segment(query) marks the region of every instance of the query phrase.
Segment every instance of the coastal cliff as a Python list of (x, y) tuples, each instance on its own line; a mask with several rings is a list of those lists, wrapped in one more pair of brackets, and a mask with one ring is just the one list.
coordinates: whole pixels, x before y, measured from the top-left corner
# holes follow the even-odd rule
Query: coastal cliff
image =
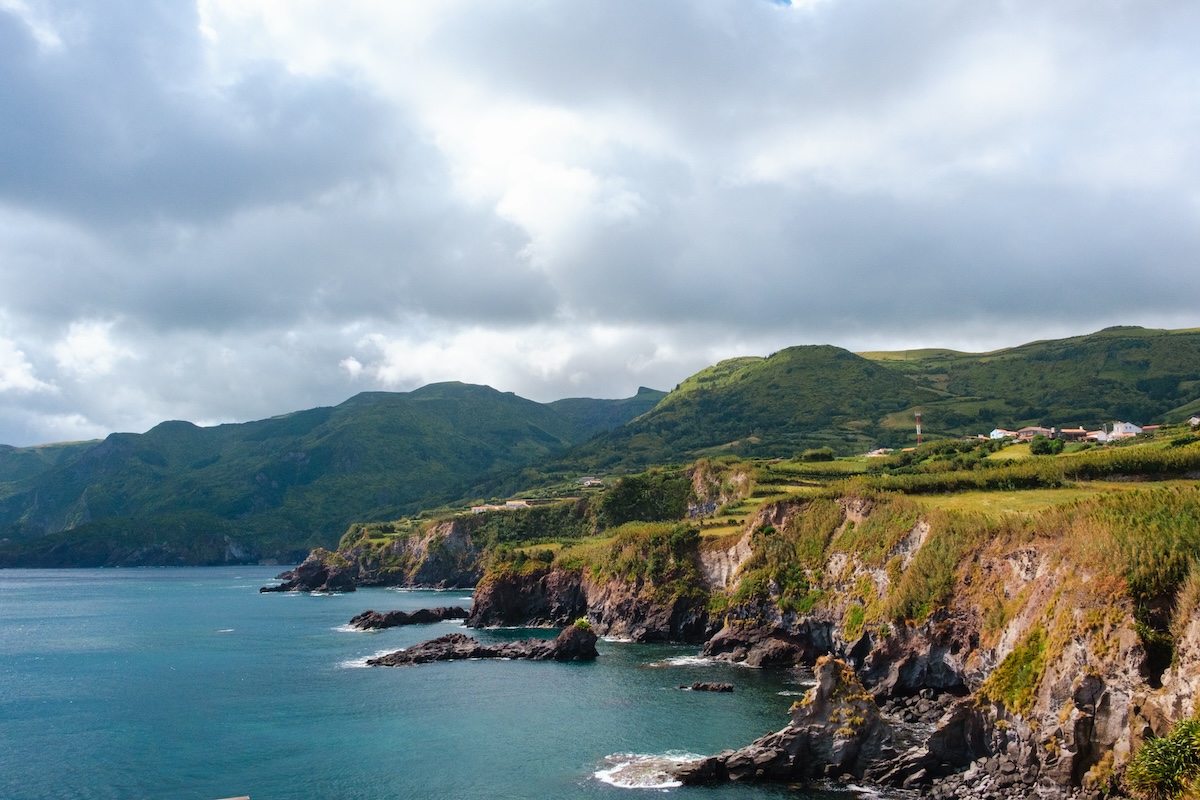
[(640, 642), (705, 642), (715, 631), (705, 576), (712, 570), (704, 566), (724, 557), (726, 551), (705, 549), (695, 529), (685, 524), (657, 523), (629, 523), (618, 528), (608, 547), (584, 553), (567, 551), (549, 562), (532, 559), (494, 562), (477, 587), (468, 626), (562, 626), (579, 617), (586, 617), (597, 634)]
[[(819, 774), (844, 774), (937, 797), (1117, 796), (1144, 743), (1169, 735), (1175, 725), (1197, 713), (1200, 644), (1200, 489), (1190, 479), (1161, 483), (1127, 480), (1179, 456), (1192, 439), (1175, 448), (1123, 452), (959, 473), (902, 473), (820, 489), (799, 483), (789, 492), (767, 482), (761, 501), (754, 483), (783, 473), (705, 462), (681, 471), (656, 471), (624, 479), (596, 498), (486, 515), (358, 526), (325, 561), (349, 572), (356, 584), (476, 585), (468, 627), (563, 627), (583, 618), (599, 635), (643, 642), (694, 642), (707, 658), (759, 667), (814, 666), (832, 657), (855, 677), (879, 716), (878, 746), (863, 747), (853, 762), (820, 762)], [(781, 769), (732, 769), (726, 764), (707, 771), (703, 780), (784, 780), (812, 776)], [(987, 493), (1031, 484), (1042, 501), (1027, 513), (1013, 513)], [(1102, 467), (1107, 485), (1058, 492), (1065, 477)], [(954, 494), (930, 498), (931, 489), (990, 486), (972, 505)], [(880, 484), (910, 490), (910, 495), (879, 489)]]
[[(559, 625), (584, 615), (599, 633), (642, 641), (701, 641), (706, 656), (760, 666), (815, 664), (829, 656), (847, 665), (887, 725), (932, 725), (909, 747), (879, 748), (846, 772), (886, 785), (920, 789), (929, 796), (1018, 797), (1035, 790), (1043, 797), (1115, 795), (1132, 752), (1196, 711), (1195, 679), (1200, 673), (1200, 577), (1190, 558), (1200, 541), (1200, 491), (1190, 487), (1122, 492), (1026, 517), (961, 514), (929, 509), (901, 496), (873, 494), (775, 502), (762, 508), (739, 538), (711, 541), (684, 526), (637, 526), (621, 531), (605, 549), (565, 550), (548, 563), (498, 564), (482, 578), (469, 625)], [(798, 775), (769, 768), (760, 774), (720, 767), (704, 778), (781, 779)]]

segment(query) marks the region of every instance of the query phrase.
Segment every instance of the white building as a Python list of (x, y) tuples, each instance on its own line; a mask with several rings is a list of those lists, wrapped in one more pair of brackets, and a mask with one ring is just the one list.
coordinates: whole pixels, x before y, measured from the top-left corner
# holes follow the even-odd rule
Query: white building
[(1143, 429), (1133, 423), (1121, 422), (1115, 422), (1108, 437), (1110, 441), (1115, 440), (1129, 438), (1141, 433)]

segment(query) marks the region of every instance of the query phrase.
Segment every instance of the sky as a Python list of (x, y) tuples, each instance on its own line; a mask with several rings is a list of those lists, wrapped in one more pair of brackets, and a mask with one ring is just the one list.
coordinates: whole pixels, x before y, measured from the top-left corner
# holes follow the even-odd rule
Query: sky
[(665, 390), (717, 360), (804, 344), (834, 344), (857, 351), (932, 346), (981, 351), (1123, 325), (1199, 327), (1200, 170), (1200, 5), (1190, 0), (807, 0), (790, 4), (758, 0), (419, 0), (386, 2), (291, 0), (0, 0), (0, 443), (20, 446), (143, 431), (168, 418), (217, 425), (339, 403), (363, 390), (406, 391), (444, 379), (485, 384), (542, 402), (569, 396), (626, 397), (643, 385)]

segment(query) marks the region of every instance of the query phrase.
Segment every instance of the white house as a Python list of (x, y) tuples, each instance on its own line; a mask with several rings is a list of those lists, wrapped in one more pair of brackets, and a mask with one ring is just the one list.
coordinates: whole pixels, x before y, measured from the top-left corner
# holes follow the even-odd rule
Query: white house
[(1015, 438), (1018, 434), (1013, 431), (996, 428), (998, 429), (993, 429), (989, 435), (989, 438), (994, 440), (1008, 438)]
[(1194, 415), (1188, 419), (1188, 423), (1192, 428), (1200, 427), (1200, 416)]
[(1111, 431), (1108, 437), (1109, 441), (1121, 439), (1130, 438), (1142, 432), (1142, 428), (1132, 423), (1122, 422), (1115, 422)]

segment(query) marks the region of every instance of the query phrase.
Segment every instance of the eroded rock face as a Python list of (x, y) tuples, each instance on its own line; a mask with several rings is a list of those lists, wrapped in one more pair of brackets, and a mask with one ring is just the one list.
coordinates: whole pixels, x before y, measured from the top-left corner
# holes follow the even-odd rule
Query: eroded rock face
[(441, 661), (494, 658), (538, 660), (552, 660), (562, 662), (577, 662), (592, 661), (597, 657), (595, 633), (580, 626), (574, 625), (565, 629), (553, 640), (532, 639), (495, 645), (486, 645), (464, 634), (454, 633), (421, 643), (407, 649), (367, 660), (368, 666), (406, 666)]
[(699, 761), (680, 763), (671, 770), (676, 779), (686, 784), (754, 780), (800, 780), (849, 776), (861, 778), (870, 766), (891, 755), (891, 732), (880, 715), (874, 700), (845, 661), (823, 656), (814, 666), (816, 684), (791, 711), (792, 721), (786, 728), (764, 737), (737, 751), (728, 751)]
[(728, 620), (722, 629), (706, 642), (702, 652), (704, 656), (758, 667), (767, 666), (790, 666), (796, 664), (813, 664), (819, 656), (834, 652), (831, 623), (813, 618), (806, 618), (794, 627), (751, 620)]
[(645, 642), (702, 642), (712, 632), (706, 606), (690, 598), (680, 598), (665, 604), (654, 601), (639, 585), (618, 580), (596, 581), (579, 572), (546, 566), (527, 573), (494, 576), (478, 587), (467, 623), (468, 627), (555, 627), (569, 624), (584, 616), (599, 634)]
[(409, 613), (397, 610), (383, 613), (369, 610), (355, 616), (349, 621), (349, 625), (360, 630), (371, 630), (418, 624), (425, 624), (456, 619), (467, 619), (468, 611), (460, 607), (438, 607), (431, 609), (422, 609)]
[(467, 627), (558, 627), (570, 624), (587, 614), (587, 598), (580, 573), (550, 568), (546, 566), (524, 574), (516, 573), (494, 576), (477, 588), (467, 623)]

